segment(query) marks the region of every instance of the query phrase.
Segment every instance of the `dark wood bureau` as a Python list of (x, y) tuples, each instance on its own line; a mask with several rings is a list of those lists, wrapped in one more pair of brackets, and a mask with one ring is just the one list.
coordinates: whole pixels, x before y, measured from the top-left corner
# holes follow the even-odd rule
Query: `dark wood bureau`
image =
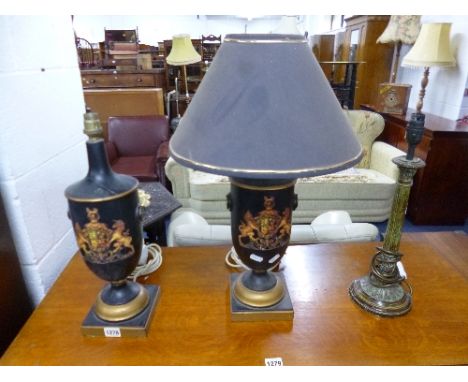
[(166, 79), (164, 69), (140, 70), (127, 70), (104, 69), (100, 70), (81, 70), (82, 83), (83, 89), (112, 88), (124, 88), (147, 87), (153, 87), (166, 89)]
[[(414, 224), (435, 225), (453, 225), (464, 224), (468, 216), (468, 126), (431, 114), (426, 113), (425, 129), (422, 141), (416, 149), (416, 155), (426, 162), (426, 166), (416, 174), (411, 192), (407, 211), (407, 215)], [(385, 128), (383, 132), (377, 139), (388, 143), (404, 151), (408, 150), (405, 138), (406, 124), (414, 110), (409, 109), (406, 115), (396, 115), (381, 113), (385, 120)], [(361, 109), (375, 111), (374, 107), (370, 105), (361, 105)]]

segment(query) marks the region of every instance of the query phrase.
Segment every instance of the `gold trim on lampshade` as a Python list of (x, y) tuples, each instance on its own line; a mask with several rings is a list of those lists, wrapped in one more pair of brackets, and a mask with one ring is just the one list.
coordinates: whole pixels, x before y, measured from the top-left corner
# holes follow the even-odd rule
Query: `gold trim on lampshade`
[(425, 67), (430, 67), (434, 66), (445, 67), (454, 66), (456, 61), (450, 49), (450, 37), (451, 23), (426, 23), (428, 24), (423, 24), (419, 35), (413, 47), (404, 58), (402, 62), (402, 66)]
[(401, 42), (401, 43), (410, 45), (414, 43), (417, 38), (421, 28), (420, 20), (422, 16), (412, 15), (392, 15), (386, 28), (377, 40), (377, 43), (396, 43)]
[(172, 46), (170, 54), (167, 56), (166, 61), (169, 65), (178, 66), (193, 64), (201, 61), (201, 56), (195, 49), (193, 45), (189, 35), (184, 34), (174, 36), (172, 42)]

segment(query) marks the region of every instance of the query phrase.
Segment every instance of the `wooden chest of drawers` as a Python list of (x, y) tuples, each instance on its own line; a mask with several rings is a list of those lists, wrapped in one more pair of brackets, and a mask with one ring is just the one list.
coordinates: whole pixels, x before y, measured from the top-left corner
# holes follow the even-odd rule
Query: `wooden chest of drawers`
[[(415, 154), (426, 162), (426, 166), (416, 173), (410, 195), (407, 211), (407, 215), (414, 224), (431, 225), (463, 225), (468, 217), (468, 179), (466, 175), (468, 166), (468, 128), (454, 121), (426, 113), (424, 134), (421, 143), (416, 147)], [(406, 115), (380, 113), (385, 120), (385, 129), (377, 139), (390, 144), (406, 152), (408, 146), (405, 137), (407, 122), (415, 110), (409, 109)], [(376, 107), (369, 105), (360, 105), (363, 110), (376, 111)]]
[(154, 87), (166, 89), (166, 82), (164, 70), (154, 70), (127, 71), (109, 70), (97, 70), (81, 71), (82, 85), (84, 89), (109, 88), (124, 88), (147, 87)]

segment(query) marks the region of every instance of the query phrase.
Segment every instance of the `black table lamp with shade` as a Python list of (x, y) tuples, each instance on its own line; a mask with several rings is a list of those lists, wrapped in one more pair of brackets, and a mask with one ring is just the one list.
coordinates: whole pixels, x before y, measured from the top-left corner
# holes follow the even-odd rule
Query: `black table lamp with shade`
[(272, 272), (283, 256), (289, 243), (292, 212), (298, 203), (294, 190), (297, 178), (316, 176), (339, 171), (357, 164), (361, 158), (361, 148), (329, 84), (303, 36), (272, 34), (232, 34), (225, 37), (224, 41), (170, 142), (170, 155), (180, 164), (200, 171), (229, 176), (232, 190), (227, 197), (231, 215), (232, 238), (235, 249), (248, 271), (231, 275), (231, 319), (236, 320), (293, 319), (293, 309), (282, 272)]

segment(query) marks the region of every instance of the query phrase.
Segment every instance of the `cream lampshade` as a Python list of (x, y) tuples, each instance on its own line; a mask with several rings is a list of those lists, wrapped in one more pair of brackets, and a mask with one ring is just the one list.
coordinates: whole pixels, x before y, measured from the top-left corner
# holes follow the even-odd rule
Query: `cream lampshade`
[(416, 111), (420, 114), (423, 104), (423, 100), (425, 93), (425, 89), (428, 83), (429, 67), (450, 67), (455, 65), (456, 61), (450, 49), (450, 37), (451, 23), (429, 23), (423, 24), (419, 35), (413, 47), (403, 59), (402, 66), (411, 67), (424, 67), (424, 75), (422, 80), (420, 93)]
[(201, 56), (195, 49), (188, 34), (182, 34), (173, 36), (171, 52), (166, 59), (167, 64), (175, 66), (182, 66), (183, 68), (185, 82), (186, 96), (188, 101), (189, 95), (187, 81), (186, 65), (194, 64), (201, 61)]
[(394, 83), (396, 79), (399, 64), (400, 52), (402, 44), (406, 44), (410, 45), (415, 43), (421, 28), (420, 21), (421, 16), (413, 15), (392, 15), (386, 28), (382, 34), (377, 40), (377, 43), (394, 43), (394, 53), (391, 72), (390, 83)]
[(177, 66), (181, 66), (196, 63), (201, 61), (201, 56), (195, 49), (188, 34), (181, 34), (173, 37), (172, 44), (172, 48), (170, 54), (167, 56), (166, 61), (169, 65)]

